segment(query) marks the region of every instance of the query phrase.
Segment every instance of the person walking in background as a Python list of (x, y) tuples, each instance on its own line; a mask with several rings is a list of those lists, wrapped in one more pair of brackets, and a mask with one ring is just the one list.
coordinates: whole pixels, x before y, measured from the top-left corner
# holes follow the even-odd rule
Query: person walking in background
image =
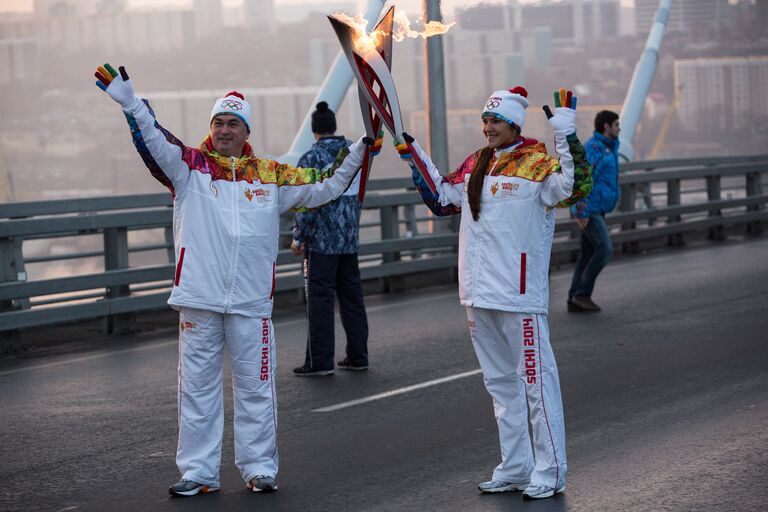
[(591, 298), (597, 277), (611, 258), (612, 248), (608, 227), (605, 220), (605, 215), (614, 209), (619, 197), (618, 174), (618, 157), (620, 124), (618, 114), (608, 110), (597, 113), (594, 122), (595, 131), (593, 135), (584, 145), (587, 159), (593, 168), (593, 188), (589, 195), (571, 207), (572, 213), (581, 229), (580, 244), (580, 251), (568, 295), (567, 305), (569, 312), (595, 312), (601, 309)]
[(438, 192), (433, 194), (416, 168), (406, 144), (398, 146), (401, 156), (410, 161), (413, 180), (426, 205), (438, 216), (460, 214), (459, 255), (459, 299), (466, 308), (471, 339), (483, 373), (485, 386), (493, 401), (501, 445), (501, 462), (494, 470), (491, 480), (479, 484), (479, 490), (486, 494), (521, 490), (526, 498), (546, 498), (565, 491), (567, 468), (563, 411), (557, 366), (549, 339), (548, 314), (548, 271), (555, 224), (555, 208), (568, 206), (588, 193), (591, 186), (590, 170), (581, 143), (575, 134), (576, 98), (562, 89), (556, 93), (556, 114), (545, 108), (554, 136), (558, 159), (548, 156), (544, 143), (521, 136), (528, 104), (527, 91), (520, 86), (509, 90), (495, 91), (489, 98), (481, 115), (487, 146), (471, 155), (453, 172), (443, 177), (420, 146), (408, 134), (403, 135), (425, 163)]
[(179, 428), (176, 462), (182, 478), (168, 489), (172, 496), (188, 496), (219, 490), (224, 419), (223, 400), (223, 353), (225, 343), (229, 354), (233, 385), (235, 462), (247, 487), (255, 492), (276, 491), (278, 466), (277, 435), (277, 399), (275, 389), (275, 341), (272, 314), (280, 213), (299, 207), (317, 207), (343, 194), (361, 167), (366, 140), (361, 140), (339, 154), (334, 166), (325, 169), (297, 168), (253, 155), (247, 140), (251, 129), (251, 107), (240, 93), (233, 91), (215, 101), (209, 120), (210, 133), (198, 148), (187, 146), (158, 124), (148, 102), (137, 97), (123, 66), (119, 74), (107, 63), (96, 70), (97, 85), (123, 108), (136, 148), (152, 175), (173, 193), (176, 266), (173, 288), (168, 303), (179, 311), (178, 416)]
[[(359, 227), (361, 205), (358, 196), (360, 173), (342, 196), (322, 208), (296, 214), (291, 250), (296, 255), (305, 255), (306, 263), (308, 330), (305, 363), (293, 370), (296, 376), (321, 376), (334, 374), (335, 331), (334, 312), (335, 301), (338, 296), (341, 321), (346, 334), (346, 357), (338, 362), (338, 368), (346, 370), (366, 370), (368, 366), (368, 326), (358, 263)], [(319, 102), (312, 114), (312, 130), (317, 141), (298, 161), (299, 166), (323, 169), (332, 164), (340, 151), (352, 142), (336, 134), (336, 117), (325, 102)]]

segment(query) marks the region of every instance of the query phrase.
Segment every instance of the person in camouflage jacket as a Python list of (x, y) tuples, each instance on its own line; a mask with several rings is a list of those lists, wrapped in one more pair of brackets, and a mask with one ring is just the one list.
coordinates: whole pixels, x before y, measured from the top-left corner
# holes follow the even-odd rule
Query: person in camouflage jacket
[[(304, 365), (293, 369), (296, 376), (310, 376), (331, 375), (334, 371), (334, 312), (335, 296), (339, 300), (341, 320), (347, 337), (346, 357), (337, 363), (340, 369), (363, 370), (368, 368), (367, 340), (368, 326), (363, 297), (358, 260), (359, 226), (361, 206), (358, 196), (360, 174), (341, 197), (318, 209), (296, 213), (291, 250), (297, 255), (304, 254), (308, 321), (307, 347)], [(317, 141), (299, 160), (299, 166), (310, 166), (321, 169), (332, 165), (340, 151), (344, 151), (352, 142), (336, 134), (335, 115), (325, 102), (320, 102), (312, 116), (312, 129)]]

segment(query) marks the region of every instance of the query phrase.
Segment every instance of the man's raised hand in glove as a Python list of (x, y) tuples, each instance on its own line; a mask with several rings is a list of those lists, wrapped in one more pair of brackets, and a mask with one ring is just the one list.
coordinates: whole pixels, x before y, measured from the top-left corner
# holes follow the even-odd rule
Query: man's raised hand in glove
[(107, 93), (112, 99), (120, 104), (124, 110), (127, 110), (135, 104), (138, 100), (130, 80), (124, 66), (119, 66), (119, 73), (109, 64), (108, 63), (98, 67), (95, 73), (95, 77), (97, 78), (96, 85)]
[(575, 119), (576, 113), (577, 98), (573, 96), (572, 91), (562, 88), (554, 93), (555, 112), (554, 115), (548, 105), (542, 106), (550, 124), (553, 128), (556, 136), (567, 136), (576, 131)]

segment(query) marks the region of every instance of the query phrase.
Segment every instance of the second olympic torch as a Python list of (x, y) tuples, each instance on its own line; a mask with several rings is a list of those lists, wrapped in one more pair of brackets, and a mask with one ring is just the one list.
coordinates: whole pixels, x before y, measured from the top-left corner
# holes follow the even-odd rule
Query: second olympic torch
[[(367, 136), (376, 139), (382, 124), (392, 136), (396, 144), (405, 147), (415, 166), (432, 192), (436, 193), (436, 188), (427, 170), (426, 166), (409, 141), (402, 141), (404, 131), (399, 103), (396, 90), (390, 69), (391, 61), (394, 7), (391, 7), (373, 31), (369, 34), (352, 19), (346, 20), (334, 15), (328, 17), (339, 39), (343, 51), (357, 80), (361, 108)], [(360, 199), (362, 199), (369, 172), (374, 149), (366, 151), (362, 170)]]

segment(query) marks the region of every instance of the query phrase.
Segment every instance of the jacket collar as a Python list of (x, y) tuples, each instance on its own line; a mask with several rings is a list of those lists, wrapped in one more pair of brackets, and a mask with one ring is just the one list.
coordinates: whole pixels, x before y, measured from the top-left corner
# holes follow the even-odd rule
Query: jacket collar
[(344, 136), (342, 135), (331, 135), (333, 136), (328, 136), (322, 137), (315, 142), (318, 143), (324, 143), (333, 142), (337, 143), (341, 141), (345, 141), (346, 140)]
[(538, 144), (538, 140), (527, 138), (520, 136), (511, 144), (507, 146), (500, 148), (495, 151), (495, 155), (498, 157), (506, 153), (511, 153), (528, 147), (534, 145)]
[(605, 136), (601, 132), (594, 131), (594, 138), (600, 142), (605, 146), (612, 151), (617, 151), (619, 144), (619, 139), (611, 139)]
[[(201, 149), (205, 148), (205, 152), (211, 155), (222, 157), (215, 150), (212, 144), (211, 136), (208, 135), (201, 146)], [(239, 158), (249, 157), (253, 157), (253, 150), (251, 145), (246, 140), (243, 149), (243, 155)]]

